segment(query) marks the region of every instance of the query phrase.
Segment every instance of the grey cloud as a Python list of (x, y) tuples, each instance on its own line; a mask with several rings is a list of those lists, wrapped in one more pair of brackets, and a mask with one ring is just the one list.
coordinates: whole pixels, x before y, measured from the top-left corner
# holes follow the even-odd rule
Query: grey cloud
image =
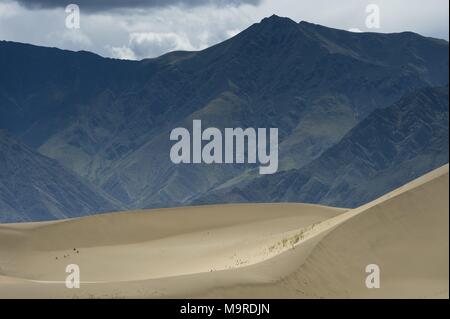
[(205, 5), (213, 5), (221, 7), (229, 5), (230, 6), (236, 6), (244, 4), (248, 4), (255, 5), (259, 4), (262, 0), (74, 0), (70, 2), (64, 2), (60, 0), (15, 0), (20, 4), (30, 9), (64, 8), (67, 4), (72, 3), (79, 5), (82, 10), (89, 11), (102, 11), (114, 9), (148, 8), (160, 8), (175, 5), (180, 5), (188, 7), (195, 7)]
[(130, 50), (133, 52), (136, 58), (141, 59), (147, 57), (155, 57), (170, 51), (179, 50), (195, 50), (188, 38), (182, 35), (174, 33), (155, 33), (149, 32), (147, 33), (134, 33), (130, 34), (129, 45)]

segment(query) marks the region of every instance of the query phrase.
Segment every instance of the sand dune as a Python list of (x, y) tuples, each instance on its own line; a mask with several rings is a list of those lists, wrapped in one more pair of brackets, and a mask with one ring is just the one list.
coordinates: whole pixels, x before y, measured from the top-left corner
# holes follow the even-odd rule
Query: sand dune
[[(8, 298), (25, 297), (33, 298), (48, 297), (84, 298), (95, 297), (229, 297), (242, 298), (259, 297), (268, 298), (367, 297), (410, 298), (433, 297), (449, 297), (448, 169), (446, 165), (362, 207), (350, 210), (303, 204), (263, 204), (208, 206), (115, 213), (55, 222), (0, 225), (0, 297)], [(78, 264), (81, 271), (81, 289), (67, 289), (64, 284), (66, 264)], [(365, 286), (366, 264), (378, 264), (381, 270), (381, 288), (369, 289)]]

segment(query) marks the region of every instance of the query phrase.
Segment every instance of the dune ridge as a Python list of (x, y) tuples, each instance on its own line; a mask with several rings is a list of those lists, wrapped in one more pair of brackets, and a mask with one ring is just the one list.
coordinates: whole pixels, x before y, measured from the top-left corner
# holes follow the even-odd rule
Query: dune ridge
[[(178, 297), (291, 298), (346, 297), (355, 298), (378, 297), (397, 298), (448, 297), (448, 164), (372, 202), (352, 210), (304, 204), (257, 204), (204, 206), (107, 214), (47, 223), (8, 224), (0, 225), (0, 297), (12, 298), (21, 297), (39, 298), (44, 297), (82, 298), (93, 297)], [(65, 266), (70, 263), (81, 265), (81, 289), (68, 289), (64, 287)], [(365, 265), (377, 263), (381, 270), (381, 289), (368, 289), (365, 285)]]

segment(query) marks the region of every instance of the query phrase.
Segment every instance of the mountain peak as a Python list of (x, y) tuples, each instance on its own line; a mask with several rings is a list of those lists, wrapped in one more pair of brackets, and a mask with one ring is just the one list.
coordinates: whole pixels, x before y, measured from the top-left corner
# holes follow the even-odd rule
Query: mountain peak
[(289, 18), (285, 17), (281, 17), (277, 15), (274, 14), (269, 17), (263, 18), (260, 23), (263, 24), (279, 24), (292, 25), (296, 25), (296, 22), (295, 22)]

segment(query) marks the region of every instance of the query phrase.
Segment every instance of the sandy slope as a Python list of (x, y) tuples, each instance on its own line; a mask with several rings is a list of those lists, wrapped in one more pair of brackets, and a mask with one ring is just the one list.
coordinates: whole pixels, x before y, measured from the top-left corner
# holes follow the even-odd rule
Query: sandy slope
[[(320, 206), (296, 204), (224, 205), (107, 214), (58, 222), (0, 225), (0, 297), (273, 297), (448, 297), (449, 236), (448, 227), (448, 166), (445, 166), (365, 206), (350, 211)], [(66, 264), (75, 263), (81, 267), (81, 289), (67, 289), (64, 284)], [(367, 289), (365, 285), (365, 266), (374, 263), (381, 267), (381, 289)]]

